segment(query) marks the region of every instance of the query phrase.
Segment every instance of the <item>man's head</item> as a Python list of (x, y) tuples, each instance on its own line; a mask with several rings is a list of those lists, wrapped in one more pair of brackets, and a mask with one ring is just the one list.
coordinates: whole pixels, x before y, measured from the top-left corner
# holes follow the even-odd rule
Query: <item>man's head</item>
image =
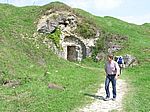
[(110, 63), (112, 61), (114, 56), (112, 55), (114, 54), (109, 54), (108, 53), (107, 58)]

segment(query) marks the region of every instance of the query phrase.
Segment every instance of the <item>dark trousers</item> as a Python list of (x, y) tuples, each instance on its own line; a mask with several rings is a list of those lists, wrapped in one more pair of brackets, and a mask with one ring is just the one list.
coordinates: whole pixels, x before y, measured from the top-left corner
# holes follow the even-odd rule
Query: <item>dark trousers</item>
[(110, 98), (108, 97), (110, 97), (109, 87), (110, 81), (112, 84), (113, 92), (112, 90), (113, 94), (113, 98), (116, 98), (116, 83), (115, 74), (113, 75), (108, 75), (106, 76), (105, 85), (106, 97)]

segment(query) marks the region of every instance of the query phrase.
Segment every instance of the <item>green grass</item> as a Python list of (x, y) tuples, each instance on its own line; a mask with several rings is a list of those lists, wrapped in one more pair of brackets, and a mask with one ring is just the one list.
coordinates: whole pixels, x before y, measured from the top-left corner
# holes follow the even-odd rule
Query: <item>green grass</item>
[[(1, 98), (1, 102), (0, 107), (1, 105), (1, 111), (10, 111), (8, 110), (15, 111), (25, 111), (25, 110), (34, 112), (35, 111), (44, 111), (42, 112), (52, 111), (56, 112), (61, 111), (69, 111), (85, 103), (88, 99), (85, 98), (84, 93), (91, 93), (95, 91), (98, 86), (98, 83), (103, 80), (101, 78), (100, 80), (99, 71), (97, 70), (90, 70), (82, 68), (76, 66), (72, 63), (66, 63), (62, 61), (61, 61), (56, 60), (54, 64), (50, 63), (52, 67), (47, 68), (49, 73), (45, 75), (45, 70), (44, 72), (41, 68), (38, 72), (36, 69), (32, 68), (32, 71), (30, 70), (25, 71), (27, 72), (28, 76), (24, 76), (24, 78), (21, 74), (21, 76), (17, 78), (22, 80), (21, 85), (17, 86), (15, 89), (1, 86), (0, 89), (1, 89), (1, 93), (0, 98)], [(65, 87), (65, 91), (49, 89), (48, 87), (48, 83), (54, 83), (62, 86)], [(27, 78), (27, 80), (24, 79)]]
[[(103, 31), (108, 32), (111, 34), (117, 34), (128, 37), (128, 41), (124, 43), (125, 48), (115, 54), (118, 55), (131, 54), (137, 58), (140, 64), (140, 65), (129, 69), (125, 69), (122, 75), (123, 79), (127, 80), (129, 86), (129, 90), (126, 97), (124, 99), (124, 111), (131, 112), (135, 111), (139, 112), (143, 112), (150, 111), (149, 105), (150, 99), (149, 90), (150, 92), (150, 75), (149, 66), (150, 50), (150, 32), (149, 23), (141, 25), (130, 24), (120, 20), (110, 17), (98, 17), (91, 14), (82, 10), (76, 9), (72, 9), (61, 4), (55, 3), (44, 6), (40, 7), (35, 6), (29, 7), (16, 7), (9, 5), (0, 4), (0, 85), (0, 111), (5, 112), (14, 112), (18, 111), (37, 112), (48, 112), (46, 111), (55, 112), (69, 112), (91, 101), (90, 98), (84, 96), (84, 93), (94, 93), (98, 87), (100, 83), (102, 83), (104, 79), (103, 74), (105, 73), (101, 70), (91, 68), (103, 68), (103, 62), (94, 63), (90, 58), (84, 60), (79, 64), (87, 67), (85, 68), (81, 67), (72, 62), (69, 62), (58, 57), (51, 52), (42, 42), (42, 36), (36, 39), (34, 39), (33, 35), (36, 31), (36, 27), (38, 20), (43, 12), (48, 9), (53, 8), (72, 11), (80, 16), (85, 18), (91, 23), (95, 25)], [(7, 80), (18, 80), (21, 84), (15, 88), (2, 86), (2, 83)], [(55, 83), (64, 87), (66, 87), (64, 91), (52, 89), (48, 89), (48, 83)]]
[(126, 110), (128, 112), (149, 112), (150, 110), (150, 106), (149, 108), (150, 102), (150, 97), (149, 93), (150, 89), (150, 78), (149, 74), (150, 72), (149, 65), (142, 65), (144, 66), (140, 66), (128, 69), (127, 71), (126, 69), (123, 75), (124, 79), (126, 79), (128, 83), (129, 88), (127, 89), (129, 89), (127, 93), (127, 95), (124, 99), (124, 110)]

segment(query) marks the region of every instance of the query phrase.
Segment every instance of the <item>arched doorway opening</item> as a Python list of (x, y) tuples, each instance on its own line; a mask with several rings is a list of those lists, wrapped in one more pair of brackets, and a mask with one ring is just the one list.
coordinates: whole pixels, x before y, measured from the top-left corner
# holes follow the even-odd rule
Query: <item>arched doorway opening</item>
[(78, 53), (76, 49), (76, 46), (67, 46), (67, 60), (72, 61), (77, 61), (78, 55)]
[(70, 61), (81, 61), (82, 59), (86, 57), (86, 47), (83, 42), (79, 39), (73, 36), (67, 36), (64, 38), (63, 47), (64, 45), (63, 49), (64, 47), (65, 59), (66, 59)]

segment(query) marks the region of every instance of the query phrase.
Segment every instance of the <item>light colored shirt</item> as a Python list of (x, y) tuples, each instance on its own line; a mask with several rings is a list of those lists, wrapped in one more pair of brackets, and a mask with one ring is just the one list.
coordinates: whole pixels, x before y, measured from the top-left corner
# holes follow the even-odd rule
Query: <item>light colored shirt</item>
[(109, 74), (110, 75), (115, 74), (119, 75), (120, 73), (120, 66), (119, 68), (118, 63), (113, 60), (110, 62), (106, 62), (105, 67), (105, 71), (107, 75)]

